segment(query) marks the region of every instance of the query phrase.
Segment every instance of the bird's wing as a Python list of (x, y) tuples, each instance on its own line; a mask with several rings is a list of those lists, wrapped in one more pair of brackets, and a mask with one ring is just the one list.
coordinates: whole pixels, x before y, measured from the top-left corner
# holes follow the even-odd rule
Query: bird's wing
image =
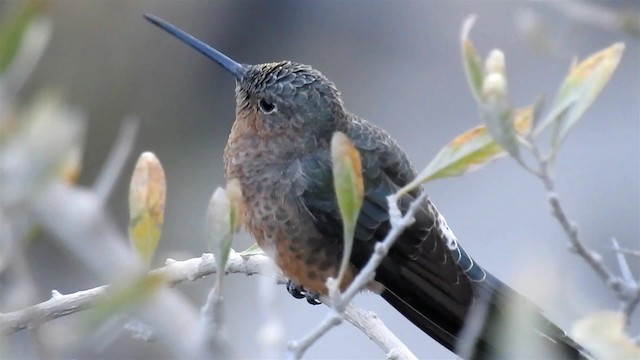
[[(458, 244), (443, 218), (427, 198), (416, 212), (414, 223), (398, 239), (376, 273), (376, 280), (384, 285), (386, 290), (382, 295), (396, 307), (416, 308), (414, 316), (408, 316), (413, 322), (449, 348), (455, 343), (455, 336), (461, 327), (474, 295), (472, 284), (474, 279), (480, 281), (485, 278), (484, 271), (476, 265)], [(365, 195), (357, 223), (351, 261), (356, 268), (362, 268), (369, 259), (376, 242), (383, 240), (390, 228), (387, 197), (414, 178), (415, 173), (406, 156), (391, 137), (382, 130), (364, 121), (354, 119), (346, 133), (361, 154)], [(302, 162), (302, 169), (306, 179), (306, 189), (302, 196), (305, 206), (314, 218), (318, 229), (329, 239), (342, 239), (342, 222), (333, 189), (328, 154), (315, 154)], [(404, 212), (419, 193), (415, 192), (399, 199), (399, 207)]]

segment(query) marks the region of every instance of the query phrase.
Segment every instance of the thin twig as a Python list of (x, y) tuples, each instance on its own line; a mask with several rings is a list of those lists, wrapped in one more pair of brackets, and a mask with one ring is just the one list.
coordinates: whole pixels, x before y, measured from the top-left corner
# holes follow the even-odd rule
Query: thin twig
[(210, 291), (204, 304), (201, 310), (201, 318), (204, 334), (204, 338), (211, 353), (212, 358), (230, 358), (231, 347), (226, 338), (223, 331), (224, 324), (223, 319), (223, 310), (222, 306), (223, 302), (222, 289), (223, 280), (225, 273), (220, 271), (220, 269), (216, 269), (216, 283)]
[(640, 250), (637, 250), (620, 247), (614, 250), (620, 253), (636, 257), (640, 257)]
[[(570, 221), (563, 208), (558, 195), (555, 191), (555, 184), (552, 173), (553, 158), (544, 158), (534, 142), (532, 142), (531, 150), (533, 155), (540, 165), (540, 171), (538, 176), (543, 183), (548, 194), (548, 199), (551, 206), (552, 213), (561, 226), (568, 238), (571, 245), (571, 249), (585, 260), (608, 287), (612, 289), (622, 303), (621, 306), (628, 322), (631, 316), (640, 301), (640, 287), (633, 277), (622, 254), (617, 258), (620, 262), (620, 270), (624, 278), (615, 275), (604, 263), (600, 254), (588, 248), (581, 240), (578, 233), (578, 227), (574, 222)], [(619, 253), (619, 248), (614, 240), (614, 247)], [(619, 260), (622, 255), (622, 261)], [(627, 278), (631, 279), (629, 282)]]
[(611, 286), (615, 283), (615, 277), (602, 261), (601, 256), (585, 246), (580, 239), (578, 233), (577, 225), (569, 220), (562, 206), (559, 198), (555, 190), (555, 184), (551, 174), (550, 161), (544, 159), (537, 146), (533, 142), (531, 150), (533, 155), (540, 164), (540, 171), (538, 176), (542, 181), (548, 193), (548, 199), (551, 206), (553, 216), (557, 219), (569, 239), (572, 249), (575, 253), (584, 258), (587, 262), (605, 282)]
[(426, 197), (426, 192), (422, 192), (411, 204), (405, 215), (403, 217), (397, 207), (397, 198), (393, 195), (388, 197), (391, 228), (383, 241), (376, 244), (374, 251), (366, 264), (361, 270), (343, 294), (338, 293), (338, 298), (329, 299), (329, 303), (332, 303), (332, 308), (324, 319), (319, 325), (306, 335), (300, 339), (289, 343), (288, 347), (289, 353), (289, 357), (296, 359), (300, 359), (307, 349), (332, 328), (337, 325), (342, 321), (344, 313), (348, 305), (355, 295), (368, 286), (375, 276), (375, 271), (382, 261), (397, 238), (402, 234), (404, 230), (414, 222), (414, 215)]
[(140, 122), (138, 118), (130, 116), (124, 119), (121, 125), (116, 141), (111, 150), (109, 156), (98, 177), (93, 187), (96, 195), (103, 205), (108, 200), (121, 174), (125, 164), (133, 149)]

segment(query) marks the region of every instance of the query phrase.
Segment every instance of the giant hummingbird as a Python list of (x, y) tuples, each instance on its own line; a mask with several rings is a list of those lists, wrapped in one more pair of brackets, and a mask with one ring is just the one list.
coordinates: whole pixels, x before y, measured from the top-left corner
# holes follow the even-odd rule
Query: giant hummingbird
[[(386, 131), (348, 111), (336, 86), (320, 72), (310, 66), (289, 61), (283, 61), (254, 65), (241, 64), (163, 20), (151, 15), (145, 15), (146, 19), (186, 43), (218, 64), (236, 78), (236, 108), (234, 122), (224, 153), (224, 164), (227, 180), (236, 179), (241, 187), (244, 225), (293, 285), (289, 289), (293, 295), (326, 293), (325, 279), (337, 276), (343, 251), (342, 222), (333, 184), (330, 140), (336, 131), (346, 134), (361, 155), (364, 198), (357, 222), (348, 276), (343, 285), (348, 284), (369, 259), (377, 242), (383, 240), (390, 228), (387, 198), (416, 177), (416, 172), (404, 152)], [(415, 216), (415, 221), (396, 241), (376, 271), (374, 288), (389, 303), (425, 333), (454, 353), (463, 347), (458, 343), (472, 308), (483, 300), (486, 312), (470, 351), (465, 353), (468, 358), (485, 359), (512, 357), (534, 357), (533, 348), (509, 346), (516, 337), (526, 339), (523, 343), (544, 346), (557, 358), (579, 359), (588, 356), (584, 350), (548, 319), (530, 302), (478, 265), (462, 248), (444, 218), (428, 198), (424, 198)], [(506, 334), (502, 330), (511, 313), (506, 309), (513, 304), (533, 314), (532, 322)], [(404, 212), (424, 189), (418, 189), (398, 199), (399, 208)]]

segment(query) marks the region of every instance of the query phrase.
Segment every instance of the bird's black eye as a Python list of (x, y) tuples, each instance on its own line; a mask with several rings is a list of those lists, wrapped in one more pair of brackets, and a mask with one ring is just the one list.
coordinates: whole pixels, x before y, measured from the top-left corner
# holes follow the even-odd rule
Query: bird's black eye
[(276, 109), (276, 105), (264, 99), (261, 99), (258, 104), (260, 109), (263, 113), (268, 114), (273, 113)]

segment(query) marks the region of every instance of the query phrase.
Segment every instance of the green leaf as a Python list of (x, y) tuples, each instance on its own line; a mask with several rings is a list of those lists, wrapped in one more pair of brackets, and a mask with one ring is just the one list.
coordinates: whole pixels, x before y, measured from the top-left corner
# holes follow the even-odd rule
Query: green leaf
[(0, 74), (2, 74), (11, 63), (19, 47), (24, 34), (35, 17), (44, 9), (45, 0), (30, 0), (26, 1), (18, 2), (19, 6), (15, 14), (8, 19), (0, 29)]
[[(486, 126), (478, 126), (458, 136), (440, 150), (434, 158), (427, 166), (414, 180), (398, 191), (398, 195), (404, 194), (412, 190), (423, 183), (437, 179), (462, 175), (473, 170), (477, 170), (488, 163), (505, 155), (504, 150), (497, 144), (495, 140), (488, 132)], [(515, 112), (515, 128), (519, 134), (526, 134), (530, 129), (532, 118), (532, 108), (528, 107)]]
[(224, 273), (231, 248), (237, 217), (237, 210), (230, 200), (226, 190), (218, 187), (214, 192), (209, 203), (207, 218), (207, 232), (208, 238), (212, 247), (212, 251), (216, 261), (216, 266), (219, 273)]
[(534, 136), (539, 136), (548, 126), (553, 126), (552, 139), (552, 149), (555, 154), (570, 131), (577, 123), (605, 86), (618, 65), (624, 50), (624, 43), (616, 43), (611, 46), (592, 55), (577, 65), (573, 66), (561, 86), (548, 114), (535, 130)]
[(246, 249), (239, 253), (240, 256), (247, 257), (255, 255), (264, 255), (264, 253), (257, 243), (254, 243)]
[(505, 71), (505, 57), (502, 51), (495, 49), (488, 54), (485, 64), (485, 75), (482, 85), (482, 97), (479, 105), (481, 118), (484, 120), (489, 132), (499, 145), (509, 153), (513, 158), (520, 159), (519, 142), (516, 133), (511, 106), (509, 106), (507, 81)]
[(164, 211), (166, 196), (166, 185), (164, 172), (162, 166), (157, 158), (153, 153), (145, 152), (139, 158), (136, 164), (130, 184), (129, 201), (130, 222), (129, 227), (129, 238), (132, 245), (142, 260), (148, 265), (153, 257), (161, 235), (164, 218)]
[(340, 132), (335, 132), (331, 141), (331, 151), (334, 187), (343, 222), (344, 244), (343, 256), (338, 277), (337, 278), (339, 286), (348, 267), (348, 263), (351, 253), (356, 224), (362, 203), (364, 194), (364, 187), (362, 177), (362, 170), (360, 156), (358, 151), (353, 145), (346, 135)]
[(520, 158), (519, 143), (516, 134), (515, 126), (511, 109), (508, 104), (501, 102), (499, 103), (480, 104), (481, 116), (485, 121), (488, 131), (496, 142), (514, 158)]
[(481, 60), (477, 54), (475, 49), (472, 43), (469, 39), (469, 34), (476, 20), (476, 16), (472, 15), (465, 19), (461, 33), (461, 48), (463, 60), (463, 65), (470, 88), (477, 102), (480, 102), (481, 98), (484, 74)]

